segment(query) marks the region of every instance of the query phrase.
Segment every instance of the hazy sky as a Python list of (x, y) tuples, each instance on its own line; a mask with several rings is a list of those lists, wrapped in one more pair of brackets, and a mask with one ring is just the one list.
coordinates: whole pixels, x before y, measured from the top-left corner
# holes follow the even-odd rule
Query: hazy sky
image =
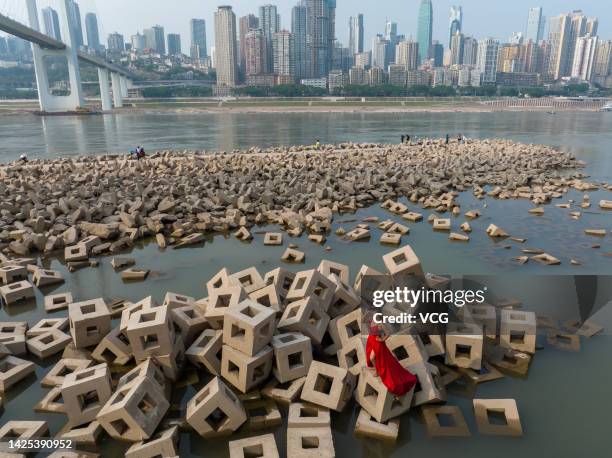
[[(108, 34), (115, 31), (122, 33), (127, 41), (137, 31), (158, 23), (164, 26), (166, 33), (181, 33), (183, 52), (189, 52), (189, 19), (195, 17), (207, 19), (208, 46), (213, 45), (213, 14), (219, 4), (230, 4), (238, 17), (251, 13), (258, 14), (258, 7), (266, 2), (278, 5), (283, 28), (291, 29), (291, 9), (298, 0), (255, 1), (251, 0), (229, 0), (225, 1), (193, 0), (78, 0), (83, 17), (89, 10), (98, 13), (101, 31), (101, 38), (104, 43)], [(462, 4), (464, 12), (464, 32), (479, 37), (491, 36), (505, 40), (515, 31), (525, 31), (529, 7), (542, 6), (546, 17), (581, 8), (588, 16), (596, 16), (600, 19), (599, 33), (602, 38), (612, 38), (612, 10), (610, 0), (513, 0), (509, 1), (491, 0), (433, 0), (434, 14), (434, 38), (447, 43), (449, 7), (453, 4)], [(417, 18), (420, 0), (337, 0), (337, 38), (346, 45), (348, 40), (348, 17), (360, 13), (365, 13), (365, 31), (366, 49), (370, 48), (371, 39), (377, 33), (382, 33), (387, 19), (398, 22), (398, 33), (416, 38)], [(59, 0), (38, 0), (40, 8)], [(4, 5), (13, 3), (18, 4), (23, 0), (4, 0)]]

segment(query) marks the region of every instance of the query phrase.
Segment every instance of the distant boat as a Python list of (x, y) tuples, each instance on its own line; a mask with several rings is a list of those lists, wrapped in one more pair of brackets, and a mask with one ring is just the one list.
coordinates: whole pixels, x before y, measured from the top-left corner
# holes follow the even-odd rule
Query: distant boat
[(602, 107), (601, 111), (608, 112), (612, 111), (612, 102), (608, 102), (607, 104)]
[(554, 111), (549, 111), (548, 114), (552, 115), (556, 115), (556, 112)]

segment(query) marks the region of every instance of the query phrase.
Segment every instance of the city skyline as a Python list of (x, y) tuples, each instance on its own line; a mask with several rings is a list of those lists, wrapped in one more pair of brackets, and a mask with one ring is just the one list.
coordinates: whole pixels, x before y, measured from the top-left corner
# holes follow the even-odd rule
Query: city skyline
[[(178, 10), (166, 2), (148, 1), (144, 11), (140, 0), (130, 2), (79, 0), (82, 19), (87, 13), (94, 12), (98, 17), (101, 43), (105, 43), (110, 33), (117, 32), (128, 38), (156, 24), (162, 25), (168, 33), (179, 33), (183, 43), (190, 44), (190, 20), (194, 18), (204, 18), (207, 24), (214, 24), (214, 13), (221, 4), (231, 5), (238, 19), (250, 13), (258, 15), (260, 6), (270, 3), (276, 6), (281, 17), (281, 29), (291, 30), (291, 11), (297, 0), (286, 0), (254, 2), (250, 0), (236, 0), (225, 2), (193, 0), (183, 0)], [(493, 37), (503, 42), (514, 32), (527, 32), (529, 8), (542, 7), (545, 18), (580, 9), (588, 16), (597, 16), (602, 24), (612, 23), (612, 10), (602, 1), (532, 0), (517, 0), (509, 4), (498, 2), (484, 3), (478, 0), (433, 0), (433, 38), (448, 46), (450, 6), (455, 5), (463, 6), (463, 33), (481, 38)], [(417, 40), (418, 18), (420, 0), (411, 0), (407, 3), (401, 0), (386, 0), (384, 7), (380, 8), (365, 0), (342, 1), (338, 0), (336, 16), (336, 36), (344, 46), (348, 46), (349, 38), (348, 18), (363, 12), (366, 50), (377, 33), (384, 33), (387, 20), (398, 22), (398, 33)], [(600, 39), (612, 39), (611, 29), (603, 27), (600, 31)], [(214, 42), (214, 29), (207, 26), (207, 41), (210, 47)], [(41, 7), (56, 5), (50, 0), (39, 2)], [(491, 21), (491, 17), (500, 19)], [(120, 15), (115, 13), (122, 10)]]

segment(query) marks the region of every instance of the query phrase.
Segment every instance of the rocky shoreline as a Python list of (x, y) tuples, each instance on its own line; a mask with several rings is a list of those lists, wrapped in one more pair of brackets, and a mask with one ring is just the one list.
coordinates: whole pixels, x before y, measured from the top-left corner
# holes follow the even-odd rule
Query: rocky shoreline
[(59, 252), (96, 236), (99, 243), (88, 247), (89, 254), (121, 251), (143, 237), (156, 237), (160, 246), (185, 246), (201, 242), (204, 233), (240, 230), (238, 236), (249, 239), (249, 229), (257, 224), (277, 224), (293, 236), (325, 234), (336, 214), (350, 213), (378, 202), (387, 203), (393, 213), (411, 218), (408, 206), (394, 202), (403, 196), (424, 209), (461, 214), (461, 209), (455, 199), (462, 191), (471, 191), (479, 199), (487, 195), (502, 199), (529, 199), (537, 206), (561, 197), (571, 188), (582, 190), (596, 189), (599, 185), (582, 182), (585, 176), (578, 169), (584, 165), (570, 154), (545, 146), (528, 145), (505, 140), (487, 140), (445, 144), (440, 140), (430, 140), (421, 145), (357, 144), (324, 145), (318, 151), (311, 147), (299, 147), (244, 150), (211, 154), (205, 151), (159, 151), (140, 161), (117, 155), (32, 161), (24, 165), (12, 164), (0, 166), (0, 250), (10, 257)]

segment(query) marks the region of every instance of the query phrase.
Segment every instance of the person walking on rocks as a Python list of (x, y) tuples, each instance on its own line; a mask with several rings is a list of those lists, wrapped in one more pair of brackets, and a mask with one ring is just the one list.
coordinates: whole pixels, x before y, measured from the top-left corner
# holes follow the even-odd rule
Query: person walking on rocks
[(19, 162), (24, 163), (22, 164), (28, 163), (28, 160), (27, 155), (28, 154), (24, 153), (20, 155)]
[(449, 134), (446, 134), (445, 140), (445, 144), (448, 145), (450, 140), (450, 138)]
[(376, 374), (391, 393), (397, 398), (403, 396), (411, 390), (417, 383), (417, 379), (415, 375), (403, 368), (386, 344), (388, 338), (383, 329), (372, 323), (366, 346), (366, 358), (367, 366), (371, 368), (375, 368)]
[(320, 139), (316, 139), (316, 141), (314, 146), (315, 150), (319, 151), (321, 146)]

